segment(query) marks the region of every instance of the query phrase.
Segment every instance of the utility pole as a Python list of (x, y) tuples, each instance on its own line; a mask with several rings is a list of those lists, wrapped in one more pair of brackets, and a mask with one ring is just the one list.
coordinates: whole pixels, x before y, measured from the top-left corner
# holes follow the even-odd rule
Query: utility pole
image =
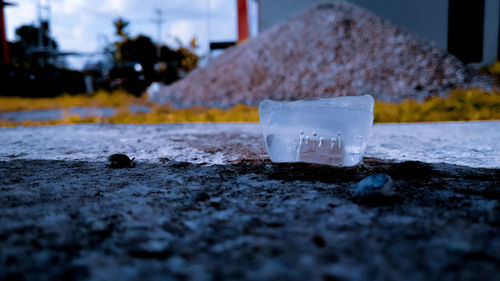
[(38, 0), (38, 6), (37, 8), (39, 25), (38, 40), (38, 47), (40, 51), (46, 48), (51, 49), (50, 39), (46, 47), (43, 41), (44, 35), (48, 38), (51, 38), (50, 34), (51, 14), (51, 4), (50, 0)]
[(161, 10), (157, 8), (155, 11), (157, 16), (157, 19), (153, 21), (157, 24), (157, 55), (159, 59), (161, 55), (162, 34), (162, 26), (164, 21), (162, 17), (162, 12)]
[(155, 22), (157, 25), (157, 41), (159, 45), (161, 45), (162, 39), (162, 26), (164, 22), (162, 15), (162, 11), (160, 9), (156, 9), (155, 11), (157, 16), (157, 18)]
[(207, 10), (207, 29), (208, 47), (208, 59), (209, 61), (213, 58), (211, 58), (212, 54), (212, 51), (210, 47), (211, 43), (211, 0), (207, 0), (208, 5)]

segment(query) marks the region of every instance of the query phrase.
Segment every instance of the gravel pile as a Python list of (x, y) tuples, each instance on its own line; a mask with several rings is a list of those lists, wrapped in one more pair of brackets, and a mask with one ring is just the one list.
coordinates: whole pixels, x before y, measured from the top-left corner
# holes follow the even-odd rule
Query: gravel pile
[(369, 94), (380, 100), (396, 102), (409, 98), (420, 100), (428, 96), (443, 95), (456, 87), (490, 87), (495, 84), (490, 78), (482, 75), (475, 69), (465, 65), (458, 59), (432, 44), (391, 24), (387, 21), (366, 10), (350, 4), (342, 3), (323, 3), (310, 8), (304, 12), (244, 43), (229, 49), (206, 66), (193, 71), (190, 75), (174, 84), (162, 88), (152, 99), (161, 102), (171, 102), (174, 106), (183, 107), (198, 104), (227, 107), (241, 102), (253, 105), (264, 99), (291, 100), (315, 97), (328, 97)]

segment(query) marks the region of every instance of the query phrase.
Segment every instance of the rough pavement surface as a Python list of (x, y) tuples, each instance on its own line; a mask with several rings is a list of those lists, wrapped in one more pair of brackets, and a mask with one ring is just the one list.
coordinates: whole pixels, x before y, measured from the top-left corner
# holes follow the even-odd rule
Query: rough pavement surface
[[(184, 130), (182, 126), (149, 126), (150, 130), (176, 131), (157, 140), (166, 143), (181, 140), (186, 149), (184, 153), (203, 158), (179, 161), (182, 151), (155, 149), (148, 160), (141, 157), (134, 168), (114, 169), (106, 167), (105, 156), (119, 151), (113, 151), (113, 140), (121, 150), (137, 151), (145, 142), (131, 143), (129, 133), (145, 126), (88, 125), (41, 128), (2, 129), (0, 138), (4, 144), (9, 130), (27, 131), (33, 136), (23, 139), (34, 148), (46, 148), (46, 157), (28, 158), (30, 151), (10, 151), (9, 160), (0, 161), (0, 280), (320, 280), (495, 280), (500, 273), (500, 169), (469, 167), (443, 163), (432, 164), (415, 161), (398, 162), (369, 158), (357, 167), (343, 169), (309, 164), (272, 164), (266, 156), (261, 138), (247, 130), (222, 133), (226, 127), (207, 126), (205, 130)], [(393, 194), (376, 198), (358, 198), (353, 195), (353, 186), (363, 178), (376, 173), (386, 173), (394, 180)], [(73, 129), (74, 137), (67, 142), (38, 143), (34, 140), (44, 131), (61, 130), (54, 138), (66, 138)], [(102, 155), (89, 160), (84, 157), (87, 144), (91, 154), (98, 146)], [(113, 128), (120, 128), (124, 134), (109, 138)], [(206, 164), (211, 155), (220, 160), (220, 164)], [(78, 130), (88, 130), (87, 139)]]
[(306, 10), (302, 13), (244, 43), (229, 49), (204, 67), (195, 70), (185, 78), (169, 86), (164, 87), (151, 98), (157, 102), (168, 102), (177, 107), (184, 107), (196, 104), (227, 107), (240, 103), (255, 105), (264, 99), (293, 100), (316, 97), (329, 97), (371, 94), (375, 99), (396, 102), (407, 98), (421, 100), (430, 96), (448, 94), (451, 89), (458, 87), (468, 88), (478, 86), (489, 88), (494, 85), (492, 78), (482, 75), (475, 69), (465, 65), (458, 59), (432, 44), (391, 24), (387, 21), (366, 10), (347, 3), (323, 3)]

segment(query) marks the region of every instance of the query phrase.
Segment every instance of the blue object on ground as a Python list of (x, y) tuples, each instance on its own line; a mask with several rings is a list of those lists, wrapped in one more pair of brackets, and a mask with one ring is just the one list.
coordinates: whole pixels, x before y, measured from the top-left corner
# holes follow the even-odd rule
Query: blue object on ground
[(391, 190), (393, 182), (391, 177), (386, 174), (381, 173), (377, 174), (374, 174), (367, 177), (362, 180), (355, 185), (354, 192), (355, 196), (362, 196), (360, 197), (372, 195), (379, 194), (387, 195), (391, 193)]

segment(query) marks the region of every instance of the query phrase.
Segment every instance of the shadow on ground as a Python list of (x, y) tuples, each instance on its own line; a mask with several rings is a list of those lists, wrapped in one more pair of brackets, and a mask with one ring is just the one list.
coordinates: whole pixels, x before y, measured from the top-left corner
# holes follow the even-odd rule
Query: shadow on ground
[[(0, 161), (0, 277), (4, 280), (336, 280), (491, 280), (500, 274), (500, 169), (478, 169), (446, 164), (428, 164), (420, 162), (391, 163), (375, 159), (365, 159), (364, 164), (353, 168), (338, 168), (306, 164), (279, 164), (249, 159), (226, 165), (204, 165), (158, 159), (157, 163), (138, 163), (134, 169), (109, 169), (104, 162), (29, 160)], [(387, 173), (394, 179), (394, 195), (381, 198), (376, 202), (363, 202), (353, 196), (352, 186), (363, 178), (374, 173)]]

